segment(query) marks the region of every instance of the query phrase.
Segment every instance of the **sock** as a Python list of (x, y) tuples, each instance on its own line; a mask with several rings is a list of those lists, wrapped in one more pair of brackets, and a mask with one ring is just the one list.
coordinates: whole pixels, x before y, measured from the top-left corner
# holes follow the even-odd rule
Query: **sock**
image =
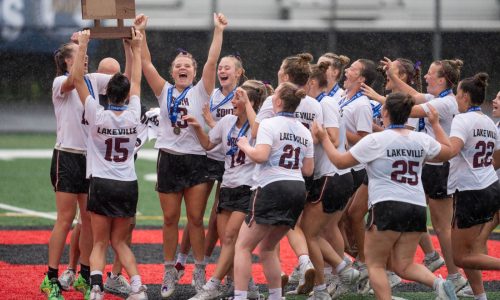
[(333, 270), (331, 266), (329, 265), (327, 266), (325, 266), (324, 269), (324, 274), (332, 274)]
[(481, 293), (483, 294), (475, 295), (474, 296), (474, 300), (487, 300), (487, 298), (486, 293)]
[(121, 274), (115, 274), (112, 272), (110, 272), (110, 276), (108, 276), (112, 279), (118, 278), (117, 277)]
[(249, 283), (248, 285), (249, 289), (252, 288), (256, 287), (256, 285), (253, 279), (253, 277), (250, 277)]
[(206, 264), (204, 263), (206, 262), (202, 261), (194, 260), (195, 266), (197, 268), (201, 268), (205, 269)]
[[(247, 300), (247, 291), (245, 291), (235, 290), (234, 292), (234, 296), (233, 300)], [(268, 299), (270, 299), (269, 297)]]
[(135, 275), (130, 278), (130, 284), (132, 292), (138, 292), (142, 284), (141, 277), (140, 275)]
[(336, 267), (336, 271), (338, 275), (347, 265), (348, 264), (344, 261), (343, 261)]
[(455, 280), (461, 276), (461, 274), (460, 273), (457, 273), (453, 274), (448, 274), (447, 279), (450, 280)]
[(437, 290), (439, 284), (443, 281), (444, 281), (441, 277), (437, 277), (434, 281), (433, 285), (433, 289), (436, 290)]
[(269, 295), (267, 299), (270, 300), (281, 300), (282, 298), (282, 288), (276, 288), (272, 289), (269, 289)]
[(309, 255), (300, 255), (298, 259), (299, 259), (299, 265), (304, 265), (310, 261)]
[(47, 275), (49, 280), (53, 279), (51, 278), (56, 278), (57, 280), (58, 276), (58, 268), (54, 268), (48, 267)]
[(434, 250), (434, 251), (427, 254), (425, 254), (425, 258), (428, 259), (433, 258), (437, 255), (439, 254)]
[(204, 256), (204, 261), (203, 262), (204, 264), (208, 264), (210, 260), (210, 256)]
[(103, 280), (102, 275), (103, 275), (101, 271), (95, 270), (97, 271), (92, 271), (90, 274), (90, 286), (98, 285), (101, 291), (104, 291), (103, 284)]
[(215, 277), (211, 277), (205, 284), (206, 289), (211, 290), (213, 290), (220, 286), (221, 280)]
[(313, 290), (316, 291), (321, 291), (326, 289), (326, 284), (324, 283), (319, 285), (314, 286)]
[[(90, 266), (84, 265), (85, 264), (80, 264), (80, 273), (81, 275), (85, 280), (88, 284), (90, 281)], [(101, 278), (102, 276), (102, 271), (101, 273)]]
[(175, 265), (175, 261), (164, 261), (164, 264), (165, 268), (168, 267), (173, 267)]
[(179, 253), (178, 252), (177, 259), (176, 263), (180, 263), (181, 265), (185, 265), (187, 261), (188, 255), (189, 254)]

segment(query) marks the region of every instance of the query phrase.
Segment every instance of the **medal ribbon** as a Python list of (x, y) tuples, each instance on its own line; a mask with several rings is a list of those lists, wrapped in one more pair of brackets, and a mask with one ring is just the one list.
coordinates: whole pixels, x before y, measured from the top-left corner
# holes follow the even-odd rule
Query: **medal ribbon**
[(238, 150), (238, 146), (236, 145), (236, 141), (246, 133), (249, 127), (249, 122), (247, 121), (244, 123), (233, 143), (232, 138), (231, 140), (232, 134), (236, 126), (237, 122), (237, 120), (228, 133), (227, 138), (227, 140), (231, 148), (227, 151), (226, 155), (234, 155)]
[(168, 90), (167, 97), (167, 105), (169, 112), (169, 118), (174, 125), (177, 120), (178, 114), (178, 107), (182, 100), (184, 99), (188, 92), (192, 87), (192, 85), (184, 89), (184, 91), (175, 99), (174, 104), (173, 103), (174, 106), (171, 110), (172, 96), (174, 86), (170, 86)]

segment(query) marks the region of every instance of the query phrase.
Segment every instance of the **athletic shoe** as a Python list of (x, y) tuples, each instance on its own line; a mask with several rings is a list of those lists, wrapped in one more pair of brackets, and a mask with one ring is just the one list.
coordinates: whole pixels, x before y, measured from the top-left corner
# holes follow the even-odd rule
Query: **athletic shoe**
[(367, 267), (366, 264), (358, 260), (353, 264), (353, 268), (354, 268), (360, 272), (360, 276), (359, 280), (362, 281), (369, 278)]
[(339, 274), (340, 280), (343, 285), (347, 285), (350, 286), (355, 285), (358, 281), (360, 277), (360, 272), (349, 266), (347, 266), (339, 272)]
[(89, 299), (92, 300), (103, 300), (104, 298), (104, 293), (100, 288), (98, 285), (94, 285), (90, 291), (90, 294)]
[(126, 300), (148, 300), (148, 297), (146, 291), (147, 291), (147, 287), (145, 285), (141, 285), (138, 290), (137, 292), (130, 291), (130, 293)]
[(205, 286), (206, 281), (205, 274), (205, 270), (204, 266), (200, 266), (196, 265), (192, 275), (192, 284), (195, 288), (196, 292), (201, 292), (203, 289), (204, 284)]
[(111, 274), (112, 273), (108, 272), (106, 281), (104, 284), (104, 291), (121, 297), (125, 298), (130, 294), (131, 290), (131, 288), (128, 282), (124, 276), (120, 274), (114, 278), (111, 278)]
[(447, 280), (453, 283), (455, 292), (456, 293), (463, 289), (464, 288), (469, 285), (467, 279), (465, 279), (460, 273), (459, 276), (453, 279), (447, 278)]
[(314, 286), (315, 272), (314, 267), (311, 261), (309, 259), (308, 262), (304, 264), (300, 265), (300, 269), (301, 277), (299, 281), (299, 284), (297, 288), (297, 293), (300, 294), (309, 294), (312, 290)]
[(327, 286), (327, 290), (330, 295), (333, 295), (340, 284), (340, 278), (337, 274), (333, 274), (331, 283)]
[(176, 281), (178, 277), (177, 270), (172, 266), (165, 267), (161, 289), (161, 297), (163, 298), (167, 298), (171, 296), (172, 296), (175, 291)]
[(53, 278), (49, 280), (47, 275), (46, 275), (40, 286), (40, 288), (41, 292), (46, 294), (48, 300), (64, 300), (64, 298), (61, 293), (61, 290), (59, 286), (58, 280), (57, 278)]
[(387, 272), (388, 279), (391, 289), (395, 287), (401, 283), (402, 281), (401, 277), (399, 277), (396, 273), (391, 271), (387, 271), (386, 274)]
[(59, 278), (59, 282), (61, 286), (61, 287), (64, 291), (68, 291), (72, 288), (71, 287), (75, 281), (76, 278), (75, 271), (71, 269), (66, 269), (61, 275)]
[(374, 294), (374, 292), (370, 285), (369, 279), (367, 278), (363, 280), (359, 280), (358, 284), (357, 285), (357, 293), (362, 295), (366, 296), (369, 294)]
[(301, 276), (300, 268), (300, 264), (296, 266), (293, 271), (288, 278), (288, 283), (292, 285), (295, 285), (299, 283)]
[[(80, 273), (75, 281), (73, 285), (73, 287), (75, 290), (80, 292), (84, 295), (84, 299), (87, 300), (91, 298), (91, 288), (90, 284), (86, 282), (86, 281)], [(98, 298), (96, 299), (100, 299), (102, 298)]]
[(259, 287), (251, 280), (249, 284), (247, 295), (247, 299), (252, 300), (256, 300), (265, 299), (264, 295), (260, 293)]
[(224, 285), (219, 285), (219, 289), (221, 298), (225, 299), (226, 298), (230, 298), (234, 296), (234, 282), (230, 277), (226, 276)]
[(309, 300), (328, 300), (332, 299), (330, 295), (326, 289), (322, 290), (313, 292), (313, 295), (306, 299)]
[(331, 284), (333, 280), (333, 276), (335, 276), (330, 272), (326, 272), (328, 273), (324, 273), (324, 281), (327, 286)]
[(435, 251), (433, 256), (429, 258), (428, 259), (426, 255), (424, 258), (423, 263), (431, 272), (434, 272), (443, 266), (444, 266), (445, 262), (443, 258)]
[(331, 296), (332, 296), (332, 299), (337, 299), (341, 298), (341, 297), (349, 292), (350, 288), (348, 285), (344, 284), (341, 282), (339, 282), (339, 284)]
[(468, 283), (466, 286), (457, 292), (456, 291), (457, 297), (459, 297), (474, 298), (474, 291), (473, 293), (472, 289)]
[(448, 280), (443, 280), (440, 276), (441, 280), (438, 285), (436, 291), (435, 291), (437, 295), (436, 300), (457, 300), (457, 297), (455, 293), (454, 287), (455, 287), (453, 283), (452, 282)]
[(183, 265), (179, 262), (177, 262), (174, 267), (175, 267), (175, 270), (176, 268), (178, 274), (178, 278), (176, 279), (180, 280), (183, 276), (185, 272), (185, 266)]
[(220, 290), (218, 289), (206, 289), (204, 286), (198, 293), (189, 299), (190, 300), (207, 300), (218, 299), (220, 295)]

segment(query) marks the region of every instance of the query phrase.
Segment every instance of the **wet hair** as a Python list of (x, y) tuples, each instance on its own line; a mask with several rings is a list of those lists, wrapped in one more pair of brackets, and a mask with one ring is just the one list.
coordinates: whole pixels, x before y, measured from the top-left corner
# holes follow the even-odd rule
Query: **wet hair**
[(286, 112), (294, 112), (300, 103), (300, 102), (306, 95), (305, 90), (300, 88), (294, 84), (289, 82), (285, 82), (280, 85), (280, 91), (279, 95), (280, 99), (284, 102), (283, 111)]
[(170, 68), (170, 72), (172, 72), (173, 68), (173, 66), (177, 58), (182, 57), (186, 57), (191, 59), (193, 67), (195, 72), (197, 71), (197, 62), (194, 58), (192, 54), (183, 49), (177, 49), (177, 54), (173, 61), (172, 62)]
[(119, 105), (123, 104), (127, 98), (130, 91), (130, 82), (128, 78), (124, 74), (120, 73), (116, 73), (116, 74), (112, 76), (108, 83), (106, 90), (106, 93), (109, 103)]
[(481, 105), (485, 100), (486, 88), (488, 86), (489, 74), (482, 72), (476, 74), (472, 77), (466, 78), (462, 80), (459, 84), (459, 88), (465, 93), (469, 93), (470, 97), (471, 104), (477, 105)]
[(303, 53), (288, 57), (283, 60), (284, 66), (284, 71), (289, 77), (289, 81), (299, 86), (304, 86), (307, 82), (311, 73), (310, 65), (309, 63), (313, 60), (313, 56), (308, 53)]
[(65, 73), (69, 71), (68, 68), (67, 64), (65, 60), (66, 59), (71, 57), (73, 53), (73, 49), (72, 47), (77, 44), (70, 42), (64, 44), (54, 52), (54, 59), (56, 66), (56, 76), (60, 76), (65, 74)]
[(310, 79), (313, 79), (317, 81), (320, 88), (324, 88), (328, 86), (328, 82), (326, 72), (330, 66), (330, 62), (322, 62), (318, 64), (311, 65), (311, 72)]
[(375, 64), (372, 60), (366, 59), (358, 59), (358, 60), (362, 65), (363, 66), (359, 74), (365, 78), (365, 82), (364, 83), (369, 86), (373, 86), (372, 85), (376, 79), (377, 75), (377, 69)]
[(242, 90), (243, 88), (247, 93), (249, 100), (253, 102), (253, 108), (255, 112), (258, 112), (262, 104), (269, 95), (267, 91), (266, 85), (261, 81), (255, 80), (246, 80), (241, 86)]
[(343, 75), (344, 71), (346, 67), (350, 62), (350, 58), (346, 56), (342, 55), (339, 55), (329, 52), (324, 54), (320, 57), (324, 57), (330, 60), (330, 64), (332, 68), (340, 71), (339, 75), (337, 79), (338, 81)]
[(414, 106), (415, 102), (414, 98), (410, 95), (403, 93), (398, 92), (394, 93), (390, 93), (387, 97), (384, 105), (384, 109), (388, 112), (391, 124), (404, 125), (407, 121), (413, 106)]
[(238, 70), (242, 70), (242, 73), (240, 77), (239, 78), (238, 85), (242, 85), (244, 82), (248, 80), (248, 79), (245, 74), (246, 71), (245, 70), (243, 67), (243, 63), (241, 57), (239, 53), (235, 53), (235, 54), (228, 55), (222, 58), (231, 58), (233, 61), (235, 65), (235, 69)]
[[(406, 83), (414, 88), (418, 92), (422, 92), (421, 66), (421, 62), (419, 61), (414, 64), (411, 60), (403, 58), (398, 58), (394, 60), (399, 62), (398, 66), (398, 70), (399, 74), (406, 74)], [(384, 88), (387, 83), (387, 75), (385, 70), (384, 70), (382, 65), (377, 66), (377, 70), (384, 78)]]
[(458, 84), (460, 77), (461, 69), (463, 65), (463, 61), (459, 59), (455, 59), (451, 60), (442, 60), (434, 61), (433, 64), (440, 66), (437, 75), (446, 79), (446, 84), (448, 88), (453, 88)]

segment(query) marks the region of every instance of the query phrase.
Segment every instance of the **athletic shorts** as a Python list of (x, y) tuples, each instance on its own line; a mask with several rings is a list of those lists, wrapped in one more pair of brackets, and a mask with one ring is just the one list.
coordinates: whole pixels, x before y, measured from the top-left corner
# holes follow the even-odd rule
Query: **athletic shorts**
[(351, 172), (353, 179), (353, 189), (352, 193), (356, 192), (356, 191), (363, 182), (365, 177), (367, 176), (366, 169), (363, 169), (356, 171), (352, 169), (351, 168)]
[(64, 192), (77, 194), (84, 193), (88, 193), (89, 185), (89, 181), (86, 177), (86, 155), (84, 154), (68, 152), (62, 150), (54, 149), (52, 158), (50, 175), (53, 188), (55, 192)]
[(421, 175), (422, 183), (424, 190), (425, 194), (430, 198), (435, 200), (448, 198), (447, 187), (449, 171), (449, 162), (446, 162), (441, 165), (436, 165), (424, 164)]
[(369, 182), (368, 176), (366, 174), (365, 177), (363, 180), (362, 184), (368, 186)]
[(213, 181), (216, 180), (219, 182), (222, 182), (222, 178), (225, 170), (225, 163), (224, 161), (220, 161), (209, 158), (207, 158), (208, 178)]
[(243, 185), (235, 188), (231, 188), (223, 187), (220, 190), (219, 199), (217, 205), (217, 213), (219, 213), (223, 210), (230, 211), (230, 212), (237, 211), (245, 213), (248, 213), (249, 205), (252, 192), (250, 189), (250, 186)]
[(209, 181), (206, 155), (179, 154), (173, 154), (160, 150), (158, 155), (157, 166), (157, 178), (156, 191), (162, 193), (169, 193), (180, 192), (187, 188)]
[(306, 191), (309, 193), (311, 190), (313, 186), (314, 182), (314, 177), (312, 174), (311, 176), (303, 177), (304, 179)]
[(473, 226), (486, 223), (492, 220), (494, 216), (500, 209), (500, 183), (498, 180), (486, 188), (481, 190), (477, 190), (457, 191), (454, 195), (454, 213), (452, 226), (456, 226), (460, 229), (473, 227)]
[(124, 181), (109, 179), (94, 177), (90, 178), (90, 185), (87, 206), (88, 211), (101, 215), (111, 217), (134, 217), (136, 212), (138, 197), (138, 185), (137, 181)]
[(351, 172), (342, 175), (336, 174), (333, 176), (324, 176), (319, 179), (313, 181), (312, 187), (308, 194), (307, 199), (308, 202), (316, 203), (321, 201), (323, 208), (323, 212), (329, 214), (333, 213), (337, 211), (342, 211), (345, 207), (349, 199), (352, 194), (353, 180)]
[(427, 224), (427, 218), (426, 207), (398, 201), (383, 201), (375, 204), (369, 209), (369, 213), (366, 228), (371, 229), (372, 225), (376, 225), (378, 231), (382, 231), (389, 230), (399, 232), (427, 232), (426, 222)]
[(304, 207), (306, 199), (306, 192), (304, 182), (295, 180), (287, 180), (273, 182), (263, 187), (257, 188), (252, 194), (248, 213), (245, 220), (250, 227), (254, 221), (258, 224), (279, 225), (286, 225), (293, 229)]

